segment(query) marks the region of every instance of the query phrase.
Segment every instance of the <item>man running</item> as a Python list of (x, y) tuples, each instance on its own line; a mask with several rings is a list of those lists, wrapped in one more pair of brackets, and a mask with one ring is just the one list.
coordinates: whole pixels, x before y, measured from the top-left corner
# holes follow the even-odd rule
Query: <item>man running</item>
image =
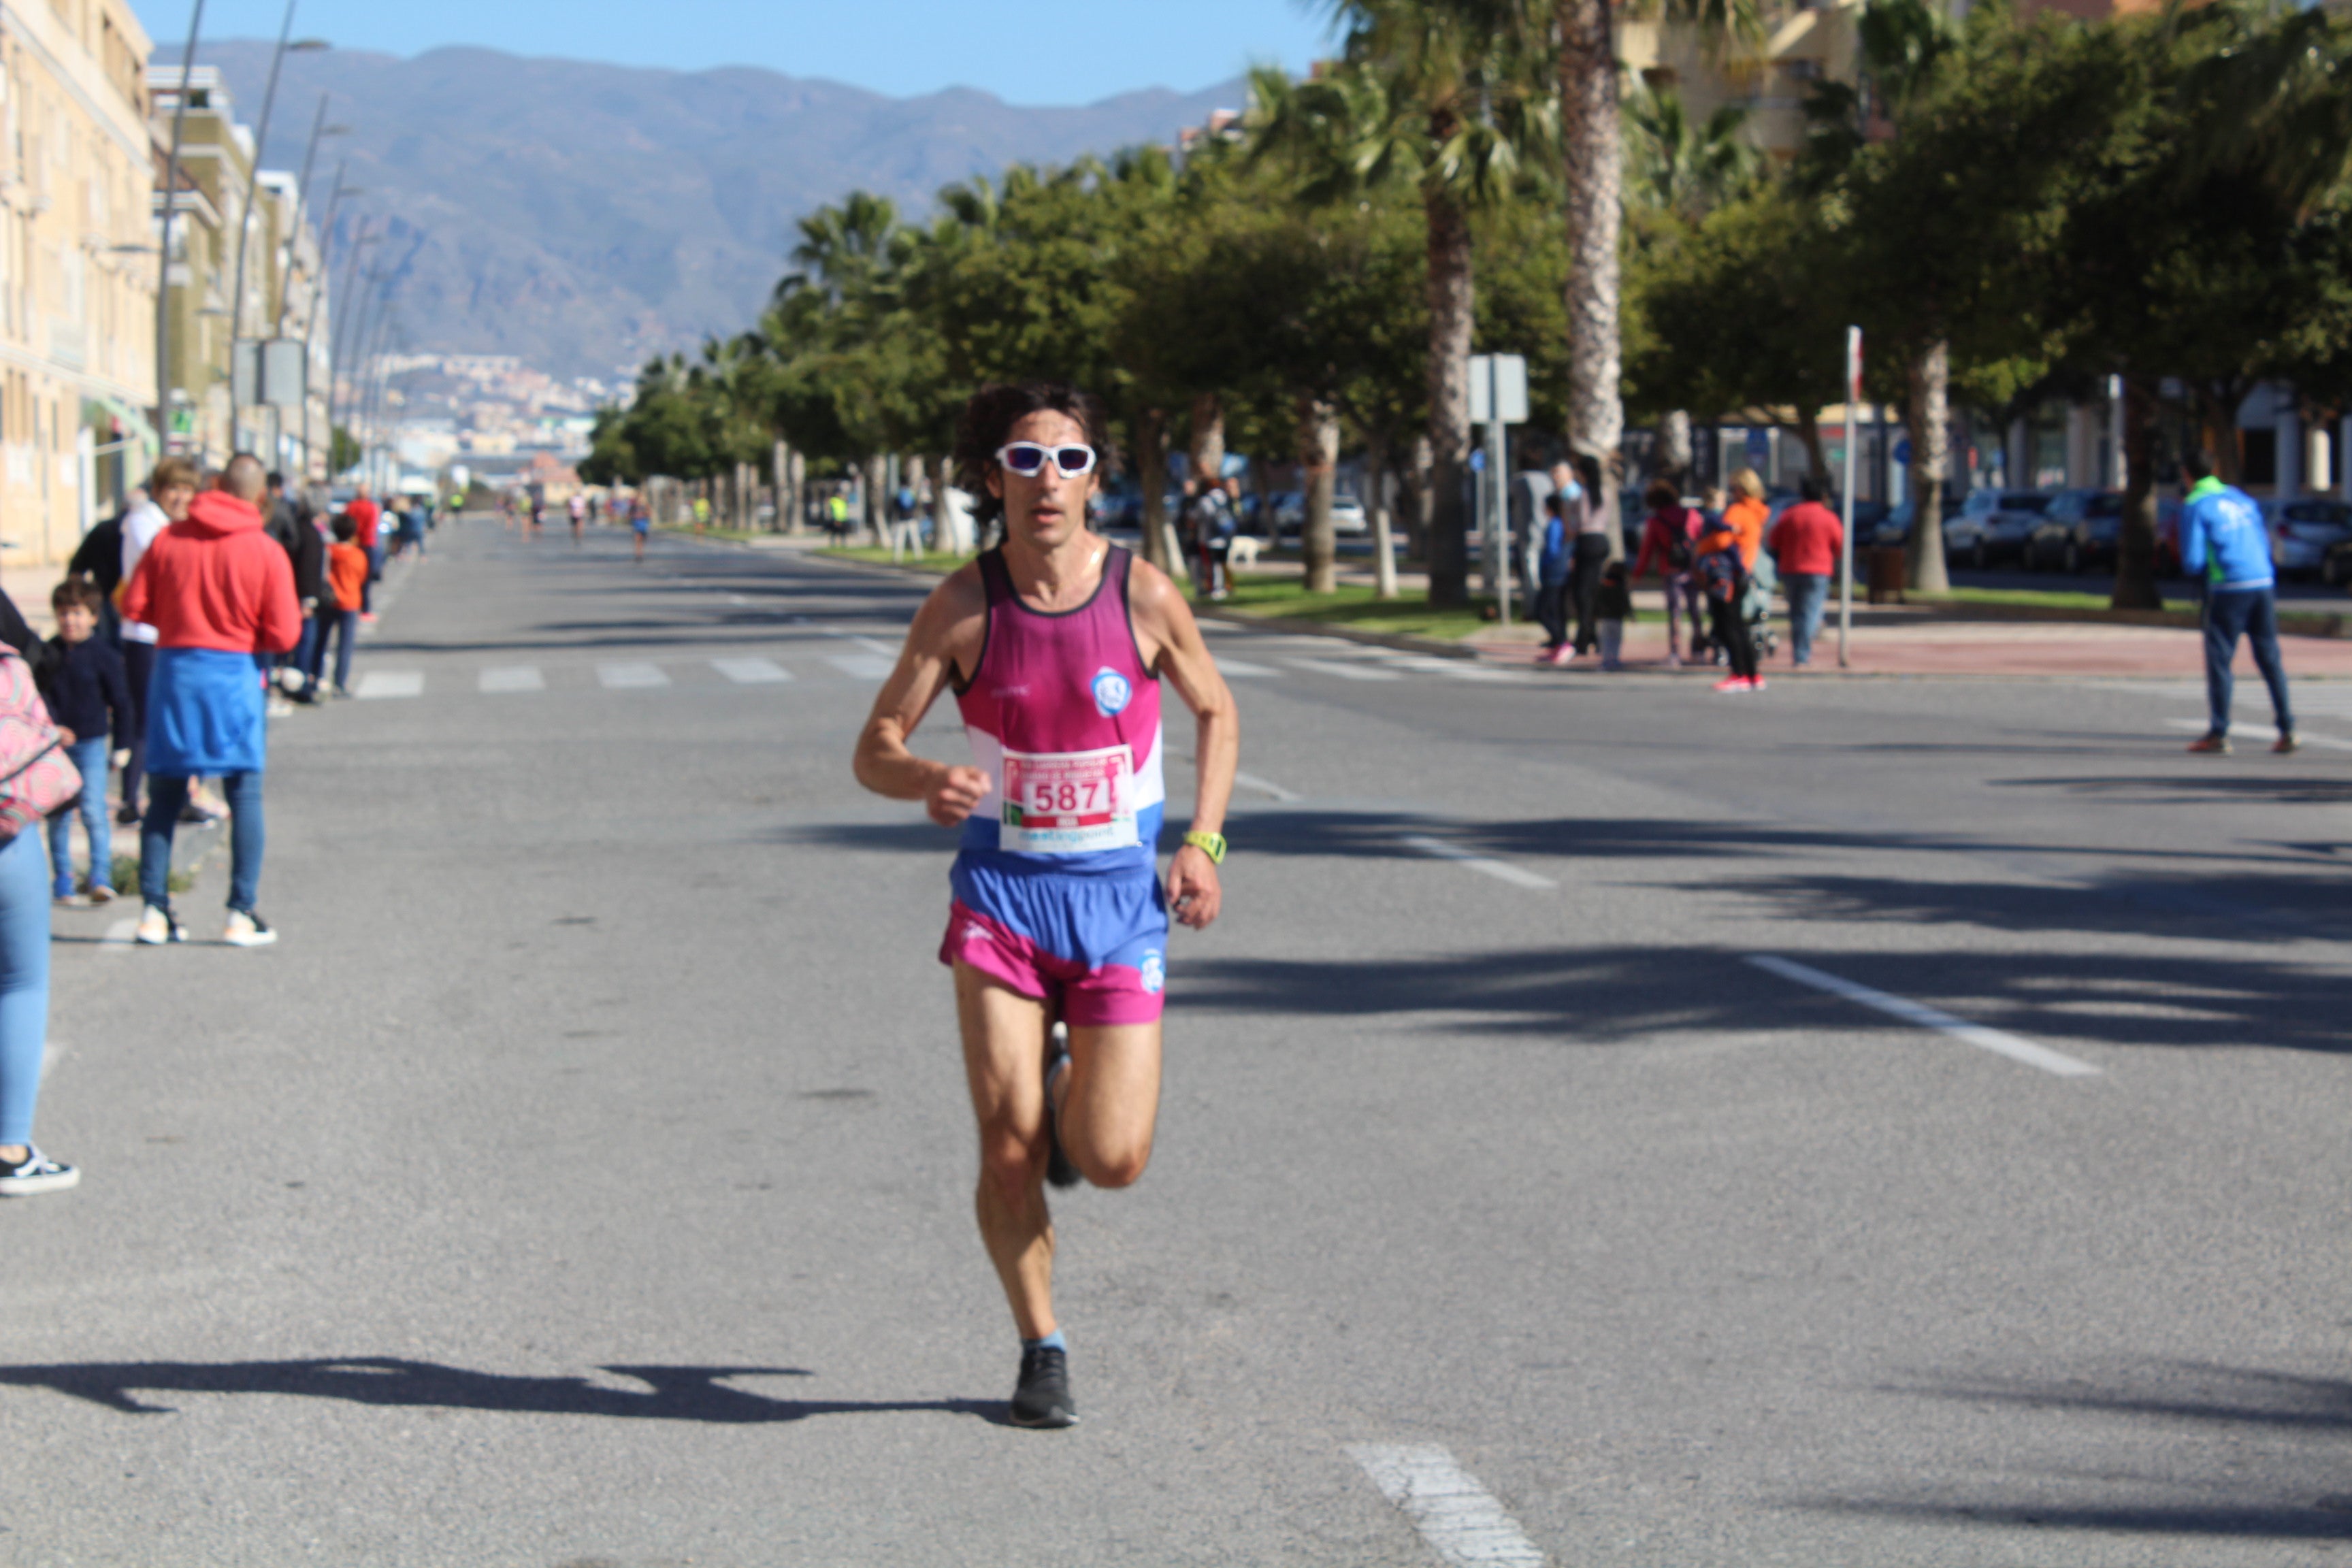
[[(979, 523), (1003, 517), (1005, 542), (950, 577), (924, 602), (858, 743), (855, 773), (865, 787), (891, 798), (922, 801), (935, 823), (963, 828), (941, 961), (952, 967), (966, 1069), (980, 1133), (979, 1226), (1024, 1344), (1011, 1419), (1021, 1426), (1064, 1427), (1076, 1421), (1051, 1291), (1055, 1240), (1042, 1184), (1127, 1187), (1141, 1175), (1152, 1149), (1159, 1092), (1168, 913), (1197, 931), (1218, 915), (1223, 821), (1238, 760), (1238, 720), (1229, 693), (1181, 593), (1164, 574), (1089, 531), (1087, 510), (1108, 443), (1100, 405), (1066, 385), (984, 387), (963, 410), (956, 448), (959, 487), (982, 499)], [(1198, 721), (1196, 810), (1161, 889), (1155, 854), (1165, 805), (1160, 702), (1164, 676)], [(973, 749), (973, 764), (950, 764), (914, 756), (907, 742), (938, 696), (952, 687)], [(1067, 1025), (1066, 1053), (1052, 1043), (1055, 1021)]]

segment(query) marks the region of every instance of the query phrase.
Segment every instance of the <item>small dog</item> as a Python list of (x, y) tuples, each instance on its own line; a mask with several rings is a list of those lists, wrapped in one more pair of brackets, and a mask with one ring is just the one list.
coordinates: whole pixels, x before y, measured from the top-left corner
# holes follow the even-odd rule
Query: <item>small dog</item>
[(1237, 535), (1229, 543), (1228, 564), (1234, 569), (1250, 569), (1255, 566), (1263, 542), (1258, 537), (1248, 535)]

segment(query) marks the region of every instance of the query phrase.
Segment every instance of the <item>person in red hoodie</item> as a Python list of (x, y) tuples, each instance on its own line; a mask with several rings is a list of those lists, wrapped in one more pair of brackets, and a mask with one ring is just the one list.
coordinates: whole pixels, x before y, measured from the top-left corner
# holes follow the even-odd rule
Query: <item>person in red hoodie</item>
[(1811, 664), (1812, 643), (1822, 619), (1828, 584), (1838, 568), (1844, 534), (1840, 518), (1824, 504), (1825, 488), (1821, 479), (1808, 473), (1800, 481), (1801, 500), (1788, 508), (1773, 524), (1766, 545), (1777, 564), (1790, 608), (1792, 663), (1799, 668)]
[(383, 547), (380, 542), (381, 511), (365, 483), (357, 486), (355, 496), (344, 510), (356, 525), (358, 545), (366, 552), (370, 566), (369, 574), (362, 586), (361, 621), (372, 624), (376, 618), (373, 609), (373, 587), (382, 577), (384, 557)]
[(187, 940), (170, 906), (168, 886), (173, 833), (194, 779), (221, 775), (232, 815), (232, 870), (225, 942), (240, 946), (267, 945), (278, 935), (254, 910), (264, 848), (262, 781), (266, 757), (265, 656), (289, 652), (299, 640), (301, 618), (289, 558), (268, 533), (257, 504), (266, 490), (266, 470), (258, 458), (242, 453), (231, 460), (215, 489), (197, 495), (187, 516), (156, 537), (124, 591), (124, 615), (157, 628), (159, 650), (146, 710), (150, 796), (142, 836), (141, 885), (146, 909), (136, 933), (141, 943), (156, 944)]

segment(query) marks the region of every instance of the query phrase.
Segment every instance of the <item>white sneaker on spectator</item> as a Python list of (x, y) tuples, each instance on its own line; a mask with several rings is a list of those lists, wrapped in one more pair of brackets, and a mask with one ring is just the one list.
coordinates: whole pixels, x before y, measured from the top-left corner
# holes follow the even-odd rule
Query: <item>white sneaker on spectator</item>
[(36, 1147), (28, 1147), (26, 1159), (13, 1163), (0, 1161), (0, 1198), (30, 1196), (67, 1190), (78, 1185), (79, 1173), (77, 1168), (50, 1160)]
[(232, 910), (229, 914), (222, 940), (228, 944), (249, 948), (273, 944), (278, 939), (278, 933), (257, 913), (248, 910)]

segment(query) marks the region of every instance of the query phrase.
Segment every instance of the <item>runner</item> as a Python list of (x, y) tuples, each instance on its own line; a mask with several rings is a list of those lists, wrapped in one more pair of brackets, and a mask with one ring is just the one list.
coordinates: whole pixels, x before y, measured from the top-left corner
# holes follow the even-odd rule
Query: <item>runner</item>
[[(1065, 1427), (1077, 1420), (1051, 1291), (1055, 1243), (1043, 1183), (1124, 1187), (1139, 1178), (1151, 1152), (1159, 1092), (1168, 913), (1197, 931), (1218, 916), (1223, 820), (1238, 760), (1238, 715), (1181, 594), (1165, 574), (1088, 531), (1087, 506), (1108, 444), (1100, 405), (1069, 386), (987, 386), (966, 405), (957, 437), (958, 485), (982, 500), (979, 522), (1003, 517), (1005, 542), (949, 578), (921, 607), (857, 746), (855, 772), (865, 787), (891, 798), (923, 801), (934, 822), (963, 829), (941, 962), (950, 964), (980, 1146), (978, 1222), (1024, 1347), (1011, 1417), (1020, 1426)], [(1164, 808), (1160, 710), (1163, 675), (1198, 720), (1196, 810), (1161, 890), (1155, 855)], [(907, 742), (938, 696), (955, 689), (975, 762), (957, 766), (914, 756)], [(1067, 1051), (1053, 1043), (1055, 1021), (1067, 1025)]]
[(567, 503), (572, 535), (576, 548), (580, 547), (583, 542), (583, 532), (586, 518), (588, 503), (584, 496), (575, 493)]
[(639, 496), (630, 504), (629, 516), (630, 525), (634, 534), (635, 561), (642, 564), (645, 555), (646, 542), (651, 525), (651, 515), (648, 503), (643, 496)]

